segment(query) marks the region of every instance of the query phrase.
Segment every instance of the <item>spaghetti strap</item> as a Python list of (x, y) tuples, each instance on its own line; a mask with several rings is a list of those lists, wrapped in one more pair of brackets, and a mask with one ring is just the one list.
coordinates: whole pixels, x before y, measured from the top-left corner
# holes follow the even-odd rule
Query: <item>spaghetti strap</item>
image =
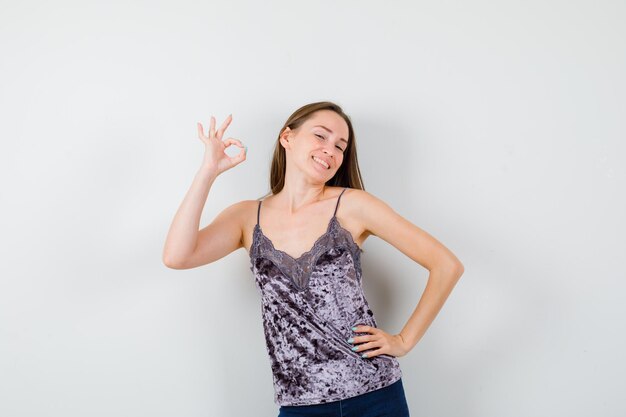
[(260, 210), (261, 206), (262, 200), (259, 200), (257, 215), (257, 225), (259, 225)]
[(337, 201), (334, 213), (333, 212), (333, 217), (337, 216), (336, 215), (337, 210), (339, 203), (340, 200), (342, 195), (348, 187), (345, 187), (341, 193), (340, 194)]

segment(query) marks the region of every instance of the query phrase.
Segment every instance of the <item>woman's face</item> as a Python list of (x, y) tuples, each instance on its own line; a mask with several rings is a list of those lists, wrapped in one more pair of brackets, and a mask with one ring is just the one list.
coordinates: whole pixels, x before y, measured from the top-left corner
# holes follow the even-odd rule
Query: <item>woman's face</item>
[(347, 148), (349, 132), (348, 126), (344, 119), (332, 110), (320, 110), (315, 113), (297, 129), (293, 130), (287, 128), (283, 137), (288, 137), (288, 141), (281, 141), (289, 158), (304, 171), (310, 172), (315, 176), (322, 178), (324, 182), (332, 178), (343, 163), (344, 153)]

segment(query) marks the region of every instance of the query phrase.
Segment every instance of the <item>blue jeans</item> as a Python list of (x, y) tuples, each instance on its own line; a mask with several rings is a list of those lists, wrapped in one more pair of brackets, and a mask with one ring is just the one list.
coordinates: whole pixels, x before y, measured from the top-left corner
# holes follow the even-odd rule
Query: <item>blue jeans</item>
[(409, 417), (409, 411), (401, 378), (398, 381), (388, 386), (353, 397), (341, 400), (326, 403), (298, 406), (280, 406), (278, 417), (303, 417), (308, 416), (331, 417)]

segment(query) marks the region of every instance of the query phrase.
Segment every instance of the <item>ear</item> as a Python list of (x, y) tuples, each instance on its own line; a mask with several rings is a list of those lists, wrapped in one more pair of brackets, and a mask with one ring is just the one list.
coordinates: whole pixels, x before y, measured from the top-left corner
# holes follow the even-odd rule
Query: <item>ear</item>
[(292, 130), (288, 127), (286, 127), (284, 131), (281, 133), (280, 138), (280, 142), (282, 143), (283, 147), (287, 148), (290, 144), (289, 141), (292, 135)]

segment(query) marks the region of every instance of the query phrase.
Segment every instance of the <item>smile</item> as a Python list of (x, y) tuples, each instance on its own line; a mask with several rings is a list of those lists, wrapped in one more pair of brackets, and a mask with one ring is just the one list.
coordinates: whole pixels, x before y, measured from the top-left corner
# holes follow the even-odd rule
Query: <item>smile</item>
[(331, 168), (322, 160), (314, 156), (311, 158), (318, 163), (323, 166), (327, 169)]

